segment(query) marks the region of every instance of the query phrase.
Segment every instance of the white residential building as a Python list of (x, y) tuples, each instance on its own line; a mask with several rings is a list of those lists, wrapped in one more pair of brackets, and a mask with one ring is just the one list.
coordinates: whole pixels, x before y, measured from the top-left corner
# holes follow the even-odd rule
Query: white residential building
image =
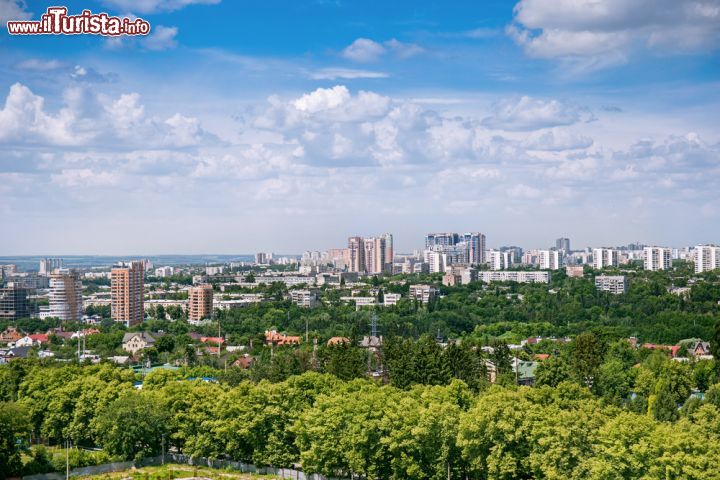
[(695, 273), (700, 273), (720, 269), (720, 247), (713, 245), (698, 245), (695, 249)]
[(549, 272), (541, 271), (509, 271), (482, 271), (477, 273), (478, 280), (486, 283), (495, 282), (505, 282), (512, 281), (520, 283), (549, 283), (550, 277)]
[(623, 294), (627, 292), (627, 281), (626, 276), (622, 275), (611, 276), (607, 275), (600, 275), (595, 278), (595, 285), (598, 290), (605, 291), (615, 294)]
[(154, 273), (156, 277), (158, 277), (162, 278), (172, 276), (174, 273), (174, 268), (171, 266), (166, 266), (164, 267), (160, 267), (155, 269)]
[(81, 276), (77, 271), (69, 269), (56, 269), (50, 276), (49, 282), (50, 286), (49, 303), (49, 316), (59, 318), (63, 321), (78, 321), (82, 318), (83, 312), (82, 285)]
[(559, 270), (562, 265), (562, 256), (560, 251), (554, 250), (538, 250), (538, 260), (540, 268), (544, 270)]
[(311, 290), (303, 289), (298, 290), (291, 290), (290, 295), (293, 302), (294, 303), (299, 306), (308, 308), (312, 308), (316, 306), (318, 301), (318, 297), (316, 292)]
[(409, 294), (410, 298), (421, 302), (426, 304), (437, 297), (438, 291), (436, 288), (430, 285), (417, 284), (410, 286)]
[(506, 251), (492, 250), (489, 253), (489, 261), (491, 270), (497, 271), (500, 270), (505, 270), (512, 267), (515, 262), (514, 254), (515, 252), (511, 250)]
[(393, 306), (397, 304), (400, 300), (402, 296), (400, 295), (402, 294), (394, 293), (385, 293), (384, 296), (384, 306)]
[(603, 248), (594, 248), (593, 251), (593, 268), (600, 270), (607, 267), (617, 267), (619, 264), (619, 251), (613, 249)]
[(672, 264), (672, 249), (664, 247), (645, 247), (643, 251), (644, 253), (644, 267), (646, 270), (655, 271), (670, 269)]

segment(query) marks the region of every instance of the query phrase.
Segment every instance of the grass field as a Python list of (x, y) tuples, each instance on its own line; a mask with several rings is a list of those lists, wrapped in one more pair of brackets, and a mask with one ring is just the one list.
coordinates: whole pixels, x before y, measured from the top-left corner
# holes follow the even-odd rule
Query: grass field
[(147, 467), (106, 474), (72, 478), (87, 480), (91, 479), (98, 480), (118, 480), (122, 479), (143, 480), (155, 480), (188, 479), (236, 480), (278, 479), (280, 477), (274, 476), (270, 476), (238, 473), (228, 470), (221, 470), (183, 465), (166, 465), (158, 467)]

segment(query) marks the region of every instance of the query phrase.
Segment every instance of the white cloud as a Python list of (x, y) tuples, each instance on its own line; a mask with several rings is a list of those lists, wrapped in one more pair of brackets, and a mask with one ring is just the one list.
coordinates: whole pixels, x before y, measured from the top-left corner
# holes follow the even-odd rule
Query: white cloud
[(529, 150), (552, 151), (575, 150), (588, 148), (593, 145), (593, 140), (589, 137), (578, 133), (569, 131), (564, 129), (555, 128), (551, 130), (544, 130), (532, 133), (527, 137), (523, 143), (524, 147)]
[(594, 119), (592, 113), (586, 108), (564, 103), (557, 100), (547, 100), (534, 99), (527, 96), (496, 102), (493, 106), (493, 115), (483, 119), (483, 124), (489, 128), (512, 131), (524, 131), (566, 125), (571, 125), (582, 121), (586, 122)]
[(64, 65), (57, 60), (45, 60), (32, 58), (22, 61), (16, 66), (21, 69), (26, 70), (46, 71), (55, 70), (60, 68)]
[(293, 102), (293, 106), (298, 110), (306, 112), (313, 113), (338, 107), (350, 99), (350, 94), (348, 90), (345, 86), (336, 86), (327, 89), (320, 88), (311, 93), (302, 96)]
[(624, 63), (636, 51), (647, 50), (663, 54), (705, 51), (717, 49), (720, 38), (720, 6), (716, 0), (637, 0), (629, 2), (625, 0), (559, 0), (555, 2), (540, 0), (521, 0), (515, 6), (513, 23), (507, 27), (507, 33), (532, 57), (561, 59), (567, 67), (576, 71), (592, 71)]
[(367, 79), (386, 78), (389, 76), (387, 73), (374, 71), (343, 68), (323, 68), (310, 73), (309, 77), (316, 80), (356, 79)]
[(187, 6), (197, 4), (211, 5), (220, 3), (221, 0), (102, 0), (102, 3), (108, 6), (114, 7), (125, 12), (130, 11), (143, 14), (162, 12), (169, 12), (181, 9)]
[(21, 0), (0, 0), (0, 23), (4, 25), (7, 21), (16, 20), (29, 20), (33, 14), (27, 11), (27, 6), (25, 1)]
[(396, 57), (402, 59), (410, 58), (425, 51), (418, 44), (401, 42), (394, 38), (381, 43), (365, 38), (358, 38), (340, 53), (343, 57), (353, 61), (366, 63), (376, 61), (386, 54), (391, 53)]
[(164, 121), (147, 115), (138, 93), (123, 94), (114, 99), (99, 95), (87, 86), (78, 84), (65, 90), (63, 96), (64, 105), (55, 113), (46, 111), (44, 98), (34, 94), (27, 86), (17, 83), (12, 85), (0, 113), (0, 143), (26, 143), (36, 145), (63, 145), (67, 146), (90, 145), (97, 142), (110, 148), (117, 147), (120, 142), (125, 146), (133, 145), (179, 147), (197, 145), (205, 141), (214, 141), (214, 136), (205, 134), (197, 119), (177, 114)]
[(151, 34), (142, 39), (142, 44), (147, 50), (158, 51), (174, 48), (177, 46), (176, 38), (178, 31), (178, 27), (168, 27), (160, 25), (152, 27)]
[(376, 60), (386, 52), (385, 48), (380, 44), (372, 40), (364, 38), (358, 38), (350, 45), (342, 51), (342, 56), (348, 59), (359, 62), (371, 62)]

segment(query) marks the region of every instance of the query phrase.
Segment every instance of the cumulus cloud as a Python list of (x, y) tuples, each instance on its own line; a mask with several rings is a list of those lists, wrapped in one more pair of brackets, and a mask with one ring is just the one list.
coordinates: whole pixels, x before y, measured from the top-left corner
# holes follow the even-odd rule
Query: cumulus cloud
[(177, 147), (197, 145), (204, 141), (212, 141), (213, 137), (204, 133), (197, 120), (177, 114), (166, 120), (162, 120), (147, 115), (137, 93), (124, 94), (115, 99), (99, 95), (87, 86), (77, 86), (66, 89), (63, 96), (64, 104), (57, 112), (47, 111), (44, 98), (33, 93), (27, 86), (17, 83), (12, 85), (0, 113), (0, 143), (25, 143), (39, 145), (64, 145), (68, 146), (89, 145), (95, 142), (117, 146), (120, 142), (126, 146), (134, 144)]
[(559, 59), (567, 64), (569, 68), (585, 71), (596, 70), (625, 63), (634, 51), (646, 50), (666, 54), (716, 50), (720, 36), (720, 4), (715, 0), (638, 0), (630, 2), (622, 0), (560, 0), (556, 3), (542, 0), (521, 0), (515, 5), (513, 23), (507, 27), (507, 32), (515, 42), (524, 48), (526, 54), (533, 57)]
[(152, 28), (151, 34), (142, 39), (142, 44), (147, 50), (158, 51), (174, 48), (177, 46), (176, 38), (178, 31), (178, 27), (168, 27), (160, 25)]
[(130, 11), (143, 14), (162, 12), (169, 12), (179, 10), (187, 6), (197, 4), (211, 5), (220, 3), (221, 0), (102, 0), (103, 4), (120, 10), (125, 12)]
[(564, 125), (571, 125), (583, 121), (591, 121), (595, 118), (587, 108), (561, 102), (557, 100), (547, 100), (536, 99), (526, 96), (519, 97), (521, 98), (500, 101), (495, 103), (493, 107), (493, 114), (483, 120), (483, 124), (489, 128), (512, 131), (518, 131), (533, 130)]

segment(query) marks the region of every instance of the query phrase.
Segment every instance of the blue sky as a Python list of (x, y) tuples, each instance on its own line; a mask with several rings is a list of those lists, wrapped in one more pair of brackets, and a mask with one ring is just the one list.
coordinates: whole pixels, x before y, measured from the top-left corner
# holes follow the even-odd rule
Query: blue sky
[[(0, 32), (0, 205), (3, 223), (18, 234), (0, 235), (0, 252), (7, 254), (118, 254), (251, 252), (256, 250), (297, 251), (342, 246), (347, 235), (392, 232), (401, 251), (421, 246), (423, 233), (434, 230), (483, 230), (491, 246), (519, 244), (528, 248), (549, 246), (558, 236), (570, 236), (575, 247), (624, 244), (633, 241), (677, 246), (720, 241), (720, 0), (533, 0), (428, 2), (332, 1), (104, 0), (66, 3), (71, 14), (86, 10), (146, 18), (153, 25), (150, 37), (112, 40), (94, 36), (10, 36)], [(0, 0), (0, 21), (38, 18), (53, 2)]]

